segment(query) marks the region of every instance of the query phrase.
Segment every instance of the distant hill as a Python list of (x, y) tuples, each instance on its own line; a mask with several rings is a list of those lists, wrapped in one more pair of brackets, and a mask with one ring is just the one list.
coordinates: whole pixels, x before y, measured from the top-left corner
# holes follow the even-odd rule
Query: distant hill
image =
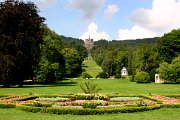
[(115, 44), (120, 44), (133, 45), (137, 45), (145, 43), (152, 44), (156, 44), (157, 42), (160, 38), (161, 37), (156, 37), (154, 38), (146, 38), (142, 39), (130, 40), (114, 40), (110, 41), (104, 40), (95, 41), (94, 44), (95, 45), (100, 45)]
[(81, 39), (69, 37), (63, 36), (61, 36), (62, 40), (65, 45), (84, 45), (84, 41)]

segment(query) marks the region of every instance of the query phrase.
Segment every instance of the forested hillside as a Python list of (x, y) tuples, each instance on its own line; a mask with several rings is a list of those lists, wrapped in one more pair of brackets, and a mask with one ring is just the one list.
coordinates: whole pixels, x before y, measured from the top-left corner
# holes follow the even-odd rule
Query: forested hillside
[[(134, 77), (136, 73), (142, 71), (147, 72), (150, 76), (150, 80), (154, 82), (154, 74), (158, 72), (157, 69), (162, 62), (168, 62), (170, 63), (173, 59), (179, 55), (179, 51), (180, 49), (179, 45), (180, 40), (176, 37), (179, 36), (180, 30), (173, 30), (173, 31), (167, 34), (160, 38), (158, 37), (154, 38), (150, 38), (133, 40), (128, 40), (120, 41), (116, 40), (110, 41), (102, 40), (95, 42), (95, 45), (91, 52), (93, 58), (96, 62), (96, 63), (102, 67), (103, 71), (107, 73), (110, 76), (114, 76), (117, 78), (121, 77), (121, 71), (123, 67), (127, 67), (129, 75), (132, 75), (132, 81), (134, 81)], [(168, 54), (171, 53), (173, 54)]]

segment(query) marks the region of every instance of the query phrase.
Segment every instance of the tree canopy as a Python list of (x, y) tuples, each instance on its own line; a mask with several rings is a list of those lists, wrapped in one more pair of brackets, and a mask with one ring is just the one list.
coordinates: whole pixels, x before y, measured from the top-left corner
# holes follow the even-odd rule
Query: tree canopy
[(180, 53), (180, 29), (176, 29), (178, 30), (173, 30), (170, 32), (166, 34), (162, 37), (161, 38), (158, 42), (158, 50), (160, 58), (160, 59), (163, 63), (163, 61), (170, 63), (171, 63), (172, 59), (173, 59), (179, 55)]
[(44, 33), (44, 31), (42, 27), (42, 25), (45, 20), (45, 18), (44, 18), (39, 15), (39, 11), (35, 4), (31, 2), (25, 2), (17, 0), (5, 0), (5, 2), (1, 2), (0, 5), (0, 52), (0, 84), (8, 87), (9, 85), (13, 84), (17, 84), (21, 85), (23, 80), (31, 78), (33, 75), (33, 68), (37, 65), (39, 61), (40, 51), (40, 45), (43, 42), (42, 37)]

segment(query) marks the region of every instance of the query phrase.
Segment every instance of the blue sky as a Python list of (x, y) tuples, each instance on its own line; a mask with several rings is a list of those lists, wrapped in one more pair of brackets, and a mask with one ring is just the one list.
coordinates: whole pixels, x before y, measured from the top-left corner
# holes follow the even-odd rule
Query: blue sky
[(179, 13), (180, 9), (180, 0), (31, 0), (39, 7), (40, 11), (40, 15), (46, 18), (46, 24), (53, 30), (57, 33), (65, 36), (78, 38), (85, 39), (90, 35), (94, 40), (102, 39), (113, 40), (119, 40), (132, 39), (152, 37), (161, 36), (165, 33), (170, 31), (174, 29), (180, 28), (180, 17)]

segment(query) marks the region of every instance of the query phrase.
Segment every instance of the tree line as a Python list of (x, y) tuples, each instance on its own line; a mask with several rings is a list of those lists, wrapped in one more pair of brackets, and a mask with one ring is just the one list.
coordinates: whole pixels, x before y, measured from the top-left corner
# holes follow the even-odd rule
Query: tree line
[[(93, 58), (96, 62), (96, 63), (102, 67), (103, 71), (109, 75), (110, 76), (115, 76), (116, 78), (120, 78), (121, 76), (121, 71), (124, 66), (128, 69), (128, 73), (133, 76), (132, 77), (131, 81), (134, 81), (135, 76), (137, 73), (142, 71), (148, 73), (149, 79), (148, 83), (155, 80), (155, 73), (159, 73), (162, 78), (166, 80), (170, 80), (176, 82), (178, 82), (180, 77), (179, 75), (173, 76), (176, 78), (175, 81), (173, 77), (166, 77), (168, 76), (172, 76), (174, 75), (165, 74), (165, 69), (161, 68), (163, 66), (171, 63), (173, 59), (175, 59), (176, 58), (176, 66), (170, 68), (176, 73), (174, 74), (179, 74), (180, 72), (180, 68), (175, 69), (180, 63), (177, 59), (176, 57), (178, 57), (180, 53), (180, 31), (179, 29), (177, 30), (173, 30), (169, 33), (165, 34), (161, 37), (149, 38), (133, 40), (128, 40), (120, 41), (116, 40), (110, 41), (102, 40), (95, 42), (95, 46), (92, 50), (91, 53)], [(173, 73), (172, 71), (171, 74)]]

